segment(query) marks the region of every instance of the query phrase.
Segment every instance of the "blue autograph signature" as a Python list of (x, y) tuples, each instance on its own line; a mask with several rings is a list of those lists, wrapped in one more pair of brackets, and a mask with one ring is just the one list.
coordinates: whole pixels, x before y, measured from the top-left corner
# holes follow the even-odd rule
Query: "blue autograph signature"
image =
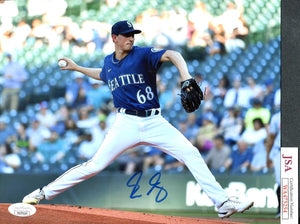
[[(147, 195), (148, 197), (155, 188), (159, 189), (155, 199), (156, 202), (159, 203), (166, 199), (166, 198), (168, 194), (167, 190), (162, 187), (164, 186), (158, 186), (161, 184), (160, 180), (161, 174), (160, 172), (156, 172), (149, 180), (149, 184), (151, 187), (151, 188), (147, 193)], [(137, 196), (137, 193), (140, 188), (140, 187), (139, 183), (143, 174), (143, 172), (141, 171), (137, 171), (127, 182), (127, 186), (129, 187), (133, 187), (130, 197), (132, 199), (140, 197), (142, 197), (142, 194), (138, 194)], [(135, 178), (136, 180), (136, 181), (134, 180)]]

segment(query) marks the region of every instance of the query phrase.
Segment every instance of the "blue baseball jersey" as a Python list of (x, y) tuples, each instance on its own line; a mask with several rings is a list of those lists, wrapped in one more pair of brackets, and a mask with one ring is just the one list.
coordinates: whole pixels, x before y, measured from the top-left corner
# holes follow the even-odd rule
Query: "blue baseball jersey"
[(115, 107), (119, 107), (131, 110), (145, 110), (155, 108), (160, 108), (157, 94), (156, 75), (161, 64), (160, 59), (166, 50), (159, 50), (149, 47), (140, 47), (134, 46), (130, 52), (126, 57), (119, 61), (114, 58), (114, 53), (111, 54), (105, 57), (104, 61), (104, 65), (100, 74), (100, 78), (107, 83), (112, 93)]

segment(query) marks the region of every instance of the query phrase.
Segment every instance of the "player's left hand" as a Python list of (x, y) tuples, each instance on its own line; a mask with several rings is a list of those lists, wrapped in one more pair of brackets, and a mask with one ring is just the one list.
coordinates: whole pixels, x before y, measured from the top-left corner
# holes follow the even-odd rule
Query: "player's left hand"
[(193, 77), (182, 82), (181, 83), (181, 95), (180, 93), (181, 98), (181, 102), (186, 112), (189, 113), (193, 112), (198, 109), (201, 104), (201, 99), (202, 101), (204, 96), (202, 91), (197, 83)]

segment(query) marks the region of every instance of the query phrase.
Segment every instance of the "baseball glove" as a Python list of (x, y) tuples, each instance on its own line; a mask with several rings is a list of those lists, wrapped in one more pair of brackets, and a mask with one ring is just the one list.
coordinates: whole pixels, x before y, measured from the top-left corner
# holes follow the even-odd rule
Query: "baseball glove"
[(181, 98), (181, 102), (183, 107), (187, 113), (189, 113), (193, 112), (198, 109), (201, 104), (201, 100), (203, 100), (203, 93), (199, 86), (193, 77), (182, 82), (181, 83), (181, 95), (180, 93)]

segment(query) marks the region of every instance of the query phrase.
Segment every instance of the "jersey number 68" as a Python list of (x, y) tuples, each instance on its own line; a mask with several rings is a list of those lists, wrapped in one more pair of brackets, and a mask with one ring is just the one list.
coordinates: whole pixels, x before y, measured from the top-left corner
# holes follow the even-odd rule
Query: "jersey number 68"
[(145, 100), (152, 100), (154, 97), (154, 93), (152, 91), (150, 86), (147, 86), (145, 89), (145, 91), (146, 95), (145, 95), (142, 93), (140, 92), (143, 90), (138, 90), (137, 95), (137, 99), (139, 103), (143, 104), (147, 101)]

